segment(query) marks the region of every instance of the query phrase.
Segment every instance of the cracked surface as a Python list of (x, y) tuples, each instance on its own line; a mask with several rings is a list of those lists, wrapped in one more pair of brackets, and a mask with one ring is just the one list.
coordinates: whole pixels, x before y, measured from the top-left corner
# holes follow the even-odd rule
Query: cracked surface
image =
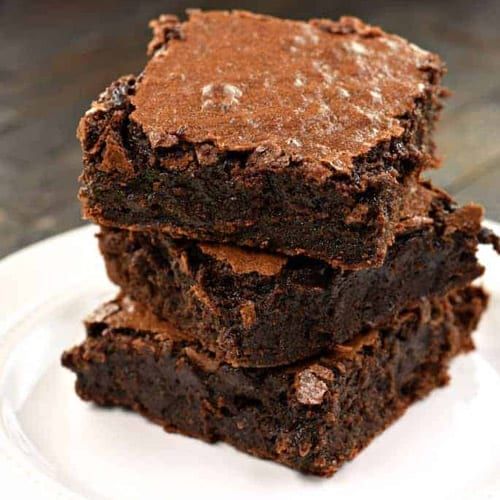
[[(156, 34), (150, 47), (154, 54), (140, 78), (125, 77), (110, 85), (81, 120), (78, 133), (85, 156), (80, 195), (84, 216), (104, 225), (140, 229), (157, 229), (177, 237), (263, 248), (290, 255), (304, 255), (324, 260), (339, 267), (355, 269), (380, 265), (394, 234), (394, 225), (405, 197), (421, 169), (435, 165), (431, 135), (440, 107), (442, 66), (438, 59), (401, 39), (351, 18), (332, 21), (290, 22), (244, 13), (196, 13), (184, 24), (167, 15), (152, 25)], [(282, 50), (297, 63), (293, 73), (283, 75), (283, 65), (273, 64), (273, 74), (267, 76), (270, 53), (283, 58)], [(309, 38), (296, 54), (287, 49), (307, 31)], [(247, 38), (263, 30), (262, 40), (275, 40), (275, 44), (259, 42), (249, 46)], [(269, 78), (276, 82), (267, 89), (265, 83)], [(228, 81), (237, 73), (241, 78), (236, 82)], [(325, 120), (336, 124), (328, 129)]]
[(346, 172), (352, 168), (352, 158), (366, 153), (378, 142), (403, 135), (403, 129), (397, 118), (413, 107), (415, 99), (422, 97), (443, 69), (438, 57), (396, 36), (387, 34), (354, 18), (345, 17), (336, 22), (327, 20), (293, 21), (241, 12), (211, 12), (191, 11), (188, 22), (182, 23), (171, 17), (160, 18), (154, 26), (159, 37), (163, 27), (165, 43), (159, 47), (146, 67), (136, 94), (131, 98), (134, 109), (131, 119), (140, 124), (148, 137), (158, 144), (167, 136), (167, 147), (176, 136), (193, 143), (212, 142), (219, 150), (250, 150), (267, 143), (279, 148), (285, 153), (328, 165), (335, 170)]

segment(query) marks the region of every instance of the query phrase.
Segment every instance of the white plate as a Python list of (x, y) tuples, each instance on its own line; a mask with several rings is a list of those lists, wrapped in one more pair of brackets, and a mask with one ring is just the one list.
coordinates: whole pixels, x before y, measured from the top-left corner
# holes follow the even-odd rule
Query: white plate
[(476, 335), (478, 351), (455, 361), (452, 367), (452, 383), (411, 408), (404, 417), (374, 441), (369, 447), (331, 479), (320, 479), (303, 476), (284, 467), (250, 457), (225, 445), (208, 445), (190, 438), (169, 434), (129, 412), (99, 409), (80, 401), (73, 392), (74, 376), (59, 366), (60, 352), (83, 338), (81, 318), (104, 299), (113, 297), (114, 289), (107, 281), (93, 236), (95, 228), (85, 227), (37, 244), (3, 260), (0, 266), (0, 498), (109, 498), (122, 500), (144, 498), (283, 498), (348, 499), (423, 499), (500, 498), (500, 272), (500, 260), (487, 248), (481, 249), (481, 259), (488, 271), (482, 280), (492, 294), (491, 304)]

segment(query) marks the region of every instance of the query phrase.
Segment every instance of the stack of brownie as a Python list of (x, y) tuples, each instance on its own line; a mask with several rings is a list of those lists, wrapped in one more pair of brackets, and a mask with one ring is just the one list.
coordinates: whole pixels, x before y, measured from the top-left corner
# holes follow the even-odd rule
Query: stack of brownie
[(447, 382), (450, 358), (473, 347), (471, 335), (487, 302), (483, 290), (470, 284), (483, 270), (476, 260), (477, 243), (494, 239), (481, 228), (482, 210), (476, 204), (458, 207), (446, 193), (421, 180), (423, 170), (437, 165), (432, 137), (444, 93), (440, 83), (444, 67), (437, 56), (353, 18), (296, 22), (242, 12), (190, 12), (186, 22), (167, 15), (152, 23), (154, 37), (149, 46), (150, 59), (142, 75), (122, 77), (102, 93), (82, 119), (78, 133), (84, 151), (81, 196), (84, 215), (100, 225), (99, 243), (110, 279), (121, 287), (120, 295), (87, 318), (87, 340), (63, 355), (63, 363), (77, 374), (77, 393), (85, 400), (131, 408), (167, 429), (210, 441), (223, 440), (244, 451), (313, 474), (330, 476), (417, 400)]

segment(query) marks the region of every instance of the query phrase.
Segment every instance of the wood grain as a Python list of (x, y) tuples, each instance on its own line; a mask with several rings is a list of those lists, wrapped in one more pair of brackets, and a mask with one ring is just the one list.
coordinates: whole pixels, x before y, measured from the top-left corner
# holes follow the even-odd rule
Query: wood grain
[[(180, 14), (193, 2), (157, 0), (148, 1), (126, 0), (44, 1), (0, 0), (0, 256), (41, 238), (81, 224), (76, 196), (77, 178), (80, 171), (80, 150), (74, 134), (78, 119), (90, 102), (108, 83), (121, 74), (140, 71), (145, 61), (145, 47), (149, 37), (147, 21), (165, 11)], [(440, 53), (449, 65), (447, 84), (454, 92), (439, 128), (438, 143), (445, 158), (444, 167), (430, 176), (463, 201), (473, 199), (485, 205), (488, 217), (500, 220), (500, 49), (500, 1), (484, 0), (480, 2), (419, 0), (402, 2), (394, 0), (292, 2), (294, 1), (238, 1), (238, 7), (294, 18), (329, 17), (352, 14), (396, 32), (429, 49)], [(234, 6), (234, 2), (198, 1), (200, 8), (226, 8)]]

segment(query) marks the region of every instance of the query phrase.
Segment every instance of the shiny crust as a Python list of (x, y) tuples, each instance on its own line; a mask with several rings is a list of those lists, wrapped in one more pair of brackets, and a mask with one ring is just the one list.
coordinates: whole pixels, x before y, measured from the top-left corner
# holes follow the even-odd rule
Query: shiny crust
[[(394, 226), (410, 185), (422, 169), (434, 166), (432, 131), (441, 106), (442, 89), (439, 82), (444, 68), (436, 57), (400, 39), (348, 17), (332, 23), (324, 20), (301, 23), (238, 12), (201, 13), (197, 12), (186, 23), (179, 23), (171, 16), (165, 16), (152, 25), (155, 35), (149, 49), (153, 56), (141, 77), (124, 77), (110, 86), (93, 104), (80, 123), (78, 133), (85, 156), (80, 194), (84, 216), (102, 225), (140, 230), (157, 229), (176, 237), (262, 248), (272, 252), (313, 257), (346, 269), (359, 269), (380, 265), (394, 236)], [(262, 95), (267, 69), (258, 65), (270, 58), (256, 56), (273, 44), (254, 43), (255, 63), (247, 69), (250, 46), (243, 44), (244, 57), (226, 54), (227, 66), (217, 59), (225, 52), (218, 47), (252, 35), (255, 30), (283, 37), (280, 50), (305, 37), (298, 64), (309, 84), (297, 87), (295, 80), (280, 73), (282, 65), (274, 65), (277, 88), (267, 89), (264, 104)], [(325, 65), (316, 56), (336, 53), (335, 85), (325, 70)], [(225, 82), (234, 71), (230, 62), (247, 65), (238, 72), (243, 81)], [(336, 130), (320, 139), (325, 123), (316, 123), (319, 116), (328, 121), (341, 121), (330, 125)], [(297, 100), (309, 103), (298, 118), (288, 107), (296, 108)], [(196, 62), (201, 47), (210, 47), (210, 54)], [(391, 75), (375, 86), (377, 76), (387, 70)], [(352, 93), (353, 98), (338, 97), (339, 88)], [(174, 78), (175, 83), (166, 85), (164, 79)], [(405, 78), (396, 76), (404, 68)], [(220, 75), (213, 67), (222, 68)], [(406, 56), (404, 63), (396, 59)]]

